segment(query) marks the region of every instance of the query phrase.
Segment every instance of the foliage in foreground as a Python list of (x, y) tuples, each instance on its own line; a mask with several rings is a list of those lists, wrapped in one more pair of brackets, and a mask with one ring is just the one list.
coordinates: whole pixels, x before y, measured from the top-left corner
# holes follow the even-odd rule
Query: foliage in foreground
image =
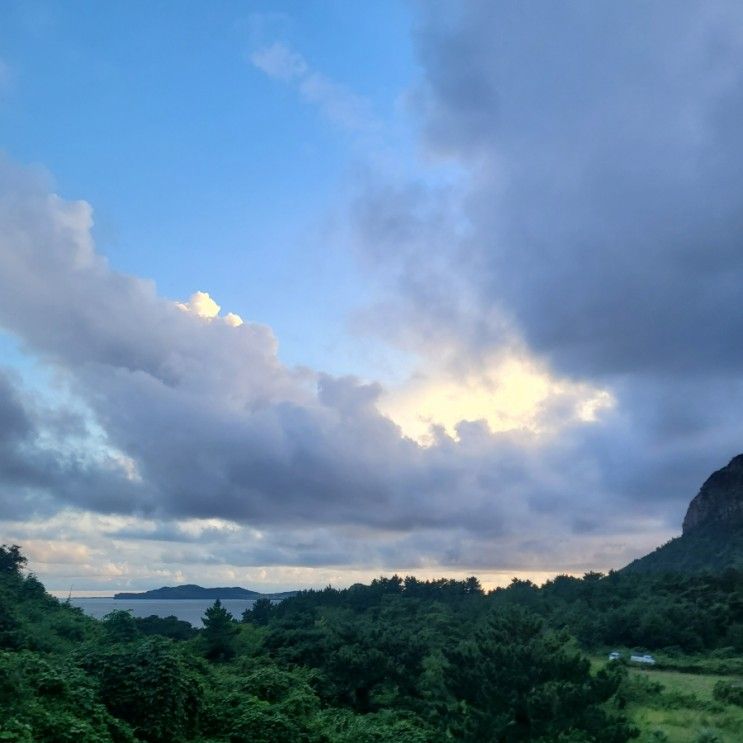
[[(691, 609), (711, 627), (699, 642), (716, 647), (738, 636), (730, 630), (741, 618), (741, 576), (681, 581), (619, 576), (556, 579), (542, 588), (516, 580), (509, 588), (485, 595), (476, 580), (420, 582), (413, 578), (385, 578), (348, 589), (304, 592), (279, 604), (259, 602), (236, 623), (218, 602), (206, 612), (204, 629), (198, 631), (172, 617), (136, 619), (126, 612), (114, 612), (100, 622), (49, 596), (35, 577), (25, 574), (21, 551), (0, 547), (0, 741), (123, 743), (145, 742), (260, 743), (432, 743), (445, 740), (478, 742), (558, 741), (623, 743), (637, 734), (627, 719), (627, 671), (618, 663), (594, 672), (574, 637), (600, 642), (617, 635), (617, 617), (642, 610), (654, 596), (654, 615), (670, 621), (676, 611)], [(666, 642), (668, 631), (657, 621), (657, 640)], [(737, 686), (720, 687), (719, 695), (736, 696)], [(644, 626), (644, 639), (655, 639)]]

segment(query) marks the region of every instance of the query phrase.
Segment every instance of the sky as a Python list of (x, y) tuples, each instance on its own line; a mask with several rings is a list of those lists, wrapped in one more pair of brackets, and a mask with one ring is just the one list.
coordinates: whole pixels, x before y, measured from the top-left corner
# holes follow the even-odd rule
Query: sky
[(707, 476), (743, 449), (743, 208), (743, 158), (739, 123), (743, 114), (743, 8), (736, 2), (413, 1), (64, 3), (7, 0), (0, 8), (0, 543), (22, 544), (32, 569), (51, 591), (100, 594), (188, 582), (272, 590), (348, 584), (395, 572), (425, 577), (478, 575), (487, 587), (522, 579), (618, 568), (678, 534), (687, 505)]

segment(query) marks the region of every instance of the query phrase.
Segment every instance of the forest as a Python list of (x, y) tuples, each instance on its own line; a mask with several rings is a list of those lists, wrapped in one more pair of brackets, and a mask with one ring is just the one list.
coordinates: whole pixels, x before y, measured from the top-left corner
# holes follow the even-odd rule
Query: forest
[[(736, 570), (690, 576), (669, 574), (589, 573), (581, 578), (560, 576), (541, 586), (514, 579), (508, 587), (484, 592), (477, 579), (424, 581), (398, 575), (340, 590), (305, 591), (277, 603), (262, 598), (240, 617), (233, 617), (215, 600), (199, 630), (173, 617), (140, 619), (116, 610), (100, 622), (48, 594), (40, 581), (26, 569), (26, 559), (17, 545), (0, 547), (0, 741), (51, 743), (157, 743), (195, 741), (202, 743), (398, 743), (549, 741), (568, 743), (681, 740), (726, 741), (743, 734), (743, 572)], [(641, 673), (624, 662), (605, 662), (606, 651), (617, 647), (654, 653), (667, 679), (713, 679), (708, 698), (684, 688), (662, 687), (658, 674)], [(679, 716), (694, 713), (701, 728), (684, 727), (693, 738), (675, 738), (659, 722), (663, 709)]]

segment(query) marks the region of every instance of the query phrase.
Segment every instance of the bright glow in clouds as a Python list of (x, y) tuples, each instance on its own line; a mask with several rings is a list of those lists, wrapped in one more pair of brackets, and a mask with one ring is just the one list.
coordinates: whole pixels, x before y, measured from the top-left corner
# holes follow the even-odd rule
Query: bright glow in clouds
[(118, 465), (124, 473), (127, 479), (133, 482), (141, 482), (142, 479), (135, 460), (126, 455), (116, 451), (112, 451), (110, 454), (111, 460)]
[[(739, 452), (743, 434), (743, 316), (739, 311), (743, 256), (739, 246), (743, 46), (741, 4), (690, 4), (681, 10), (655, 4), (571, 4), (571, 12), (535, 12), (522, 3), (415, 4), (414, 62), (400, 75), (399, 36), (372, 45), (367, 19), (352, 12), (342, 29), (365, 31), (348, 39), (329, 22), (318, 36), (287, 18), (286, 44), (253, 37), (251, 66), (239, 65), (240, 41), (231, 59), (199, 43), (199, 60), (144, 43), (141, 71), (158, 64), (162, 111), (184, 115), (141, 117), (153, 90), (129, 73), (91, 108), (70, 108), (55, 77), (33, 82), (7, 120), (38, 120), (8, 144), (32, 159), (57, 163), (61, 191), (100, 194), (102, 213), (126, 218), (121, 244), (133, 273), (121, 273), (116, 248), (106, 258), (93, 240), (91, 206), (55, 196), (48, 177), (0, 158), (0, 324), (23, 358), (0, 358), (0, 541), (23, 544), (34, 570), (52, 590), (117, 590), (186, 582), (280, 588), (353, 582), (396, 571), (421, 575), (480, 575), (486, 585), (517, 575), (618, 568), (678, 533), (684, 510), (706, 475)], [(40, 72), (38, 58), (65, 58), (65, 85), (76, 91), (90, 85), (88, 62), (101, 56), (76, 34), (55, 50), (27, 37), (28, 55), (10, 59), (13, 89)], [(206, 290), (189, 295), (196, 277), (217, 297), (244, 290), (244, 315), (277, 319), (298, 364), (315, 337), (317, 365), (287, 366), (272, 328), (225, 312)], [(173, 267), (169, 249), (186, 229), (197, 246)], [(334, 307), (348, 323), (346, 339), (322, 326)], [(306, 105), (291, 109), (291, 96), (269, 93), (267, 77)], [(388, 389), (373, 378), (405, 379), (412, 356), (416, 375)], [(256, 281), (267, 281), (265, 303), (254, 304)], [(115, 153), (101, 136), (120, 127)], [(76, 152), (54, 127), (76, 132)], [(314, 130), (324, 118), (345, 136)], [(346, 43), (365, 52), (351, 66)], [(313, 37), (305, 58), (292, 44)], [(86, 76), (69, 76), (75, 57)], [(193, 219), (173, 230), (185, 209)], [(155, 260), (141, 263), (146, 243)]]
[[(221, 306), (214, 301), (208, 292), (196, 291), (186, 303), (176, 302), (176, 306), (182, 311), (189, 312), (201, 318), (211, 320), (219, 317)], [(229, 312), (222, 319), (229, 325), (233, 327), (238, 327), (243, 324), (243, 320), (239, 315)]]
[[(32, 566), (52, 590), (115, 590), (183, 582), (256, 585), (269, 589), (353, 582), (396, 571), (424, 576), (479, 574), (486, 583), (518, 575), (617, 567), (672, 535), (655, 517), (633, 512), (614, 495), (622, 488), (606, 482), (602, 457), (621, 417), (596, 415), (611, 404), (611, 395), (595, 385), (559, 378), (516, 345), (491, 356), (464, 357), (454, 349), (420, 358), (422, 373), (397, 390), (385, 391), (381, 384), (282, 365), (271, 328), (220, 315), (220, 305), (204, 290), (179, 303), (159, 295), (154, 282), (116, 272), (94, 247), (90, 205), (54, 197), (33, 175), (10, 164), (0, 168), (0, 323), (68, 385), (76, 406), (46, 406), (12, 375), (0, 374), (0, 463), (15, 479), (0, 480), (4, 540), (29, 546)], [(57, 561), (54, 542), (69, 545), (74, 563)], [(75, 457), (63, 454), (75, 441)]]
[[(556, 378), (533, 361), (523, 357), (512, 357), (486, 364), (484, 369), (458, 376), (444, 372), (419, 374), (400, 387), (385, 394), (378, 405), (380, 411), (399, 425), (405, 435), (425, 446), (433, 444), (435, 437), (431, 427), (442, 428), (451, 438), (458, 439), (457, 427), (462, 422), (485, 421), (491, 432), (525, 429), (535, 433), (548, 434), (562, 426), (575, 421), (595, 422), (602, 410), (613, 408), (615, 401), (611, 393), (588, 384)], [(556, 404), (562, 414), (558, 419), (552, 414)]]

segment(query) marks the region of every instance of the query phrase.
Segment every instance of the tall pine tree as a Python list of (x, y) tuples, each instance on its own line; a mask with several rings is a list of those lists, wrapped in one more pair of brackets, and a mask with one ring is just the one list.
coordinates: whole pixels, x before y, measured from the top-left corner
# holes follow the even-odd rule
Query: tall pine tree
[(235, 641), (239, 629), (230, 612), (222, 606), (220, 599), (216, 599), (213, 605), (206, 610), (203, 620), (206, 649), (205, 654), (208, 659), (218, 661), (231, 659), (236, 654)]

